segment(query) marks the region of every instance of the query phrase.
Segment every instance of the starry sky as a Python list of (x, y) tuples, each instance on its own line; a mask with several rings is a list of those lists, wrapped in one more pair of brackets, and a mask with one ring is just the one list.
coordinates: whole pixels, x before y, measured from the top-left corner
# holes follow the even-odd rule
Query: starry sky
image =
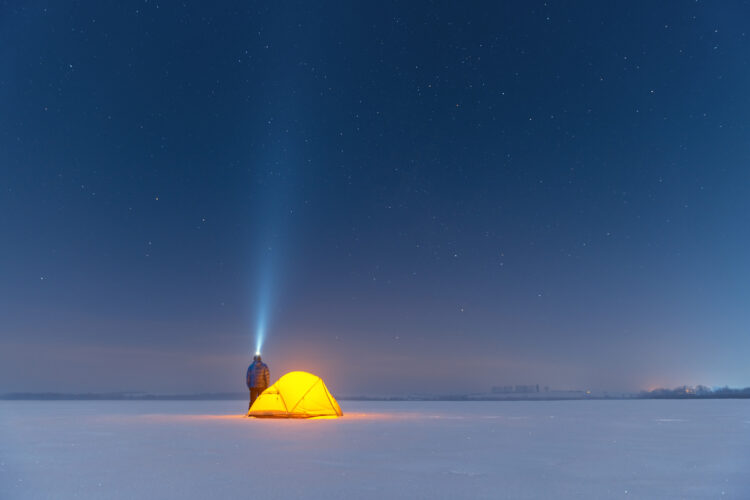
[(320, 374), (338, 395), (441, 394), (488, 391), (492, 385), (537, 384), (563, 389), (635, 390), (684, 384), (750, 386), (750, 162), (750, 43), (747, 2), (391, 2), (280, 2), (1, 1), (0, 7), (0, 391), (56, 391), (241, 392), (259, 326), (266, 332), (262, 351), (274, 378), (297, 368)]

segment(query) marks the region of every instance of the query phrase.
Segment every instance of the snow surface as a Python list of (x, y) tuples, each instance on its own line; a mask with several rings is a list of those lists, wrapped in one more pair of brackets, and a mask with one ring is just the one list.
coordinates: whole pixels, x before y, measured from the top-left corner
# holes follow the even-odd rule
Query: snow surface
[(126, 401), (0, 402), (0, 499), (108, 498), (390, 498), (554, 498), (559, 499), (654, 498), (750, 498), (750, 400), (637, 400), (623, 401), (424, 402), (341, 402), (346, 417), (336, 420), (259, 420), (240, 417), (245, 402), (237, 401), (208, 402)]

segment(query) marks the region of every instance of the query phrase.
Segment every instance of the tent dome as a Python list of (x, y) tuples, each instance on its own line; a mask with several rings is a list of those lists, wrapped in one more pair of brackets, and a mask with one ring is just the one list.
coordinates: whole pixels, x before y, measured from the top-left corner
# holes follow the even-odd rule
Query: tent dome
[(295, 371), (286, 374), (265, 390), (256, 400), (248, 412), (248, 416), (257, 417), (300, 418), (321, 417), (334, 417), (343, 416), (341, 409), (335, 399), (330, 393), (321, 378), (307, 372)]

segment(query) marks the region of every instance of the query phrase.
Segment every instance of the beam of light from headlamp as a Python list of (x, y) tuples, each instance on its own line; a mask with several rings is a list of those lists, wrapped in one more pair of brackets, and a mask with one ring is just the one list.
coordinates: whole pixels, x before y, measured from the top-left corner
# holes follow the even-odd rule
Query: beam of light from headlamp
[(256, 347), (255, 350), (256, 355), (260, 355), (266, 335), (269, 303), (267, 290), (261, 290), (258, 305), (255, 332)]
[(272, 250), (274, 249), (270, 246), (265, 249), (260, 261), (259, 277), (258, 284), (256, 309), (255, 330), (255, 352), (257, 356), (261, 353), (268, 329), (271, 306), (272, 288), (274, 262)]

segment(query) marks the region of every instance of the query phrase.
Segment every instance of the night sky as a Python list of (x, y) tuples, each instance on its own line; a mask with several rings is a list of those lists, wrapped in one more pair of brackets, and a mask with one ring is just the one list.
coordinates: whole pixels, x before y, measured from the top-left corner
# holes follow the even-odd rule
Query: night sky
[(338, 395), (435, 394), (488, 391), (492, 385), (537, 384), (564, 389), (635, 390), (684, 384), (750, 386), (750, 43), (748, 2), (372, 2), (368, 4), (301, 2), (100, 2), (2, 1), (0, 14), (0, 391), (146, 391), (158, 393), (241, 392), (259, 329), (266, 331), (262, 352), (274, 378), (297, 368), (317, 373)]

